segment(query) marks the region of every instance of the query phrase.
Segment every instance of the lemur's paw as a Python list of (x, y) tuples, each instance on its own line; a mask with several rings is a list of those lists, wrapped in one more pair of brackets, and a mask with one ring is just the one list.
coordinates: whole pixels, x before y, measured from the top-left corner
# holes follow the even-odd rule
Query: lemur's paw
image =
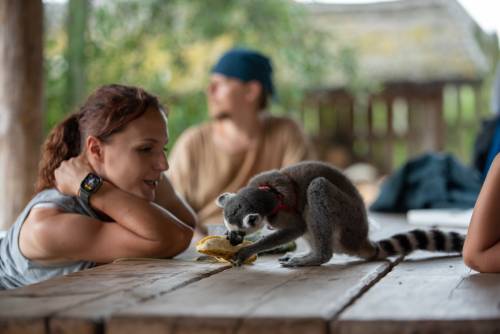
[(280, 262), (280, 264), (284, 267), (292, 267), (311, 266), (318, 266), (322, 264), (324, 262), (317, 259), (312, 259), (308, 257), (292, 257), (285, 262)]
[(281, 263), (285, 263), (289, 261), (292, 257), (292, 253), (288, 253), (283, 256), (277, 259)]
[(238, 251), (230, 261), (231, 262), (233, 266), (241, 266), (246, 260), (250, 258), (253, 254), (252, 250), (248, 249), (247, 247), (243, 247)]
[(235, 259), (230, 259), (229, 261), (233, 267), (239, 267), (241, 266), (243, 262), (239, 260)]
[(286, 260), (282, 261), (280, 261), (280, 264), (284, 267), (294, 267), (301, 266), (302, 264), (301, 257), (288, 256)]

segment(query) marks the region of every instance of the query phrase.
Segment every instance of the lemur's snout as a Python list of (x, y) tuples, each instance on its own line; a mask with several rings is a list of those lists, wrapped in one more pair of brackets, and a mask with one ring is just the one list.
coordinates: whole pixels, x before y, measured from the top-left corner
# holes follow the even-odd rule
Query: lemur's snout
[(227, 238), (232, 246), (235, 246), (242, 243), (245, 236), (245, 232), (243, 231), (229, 231)]

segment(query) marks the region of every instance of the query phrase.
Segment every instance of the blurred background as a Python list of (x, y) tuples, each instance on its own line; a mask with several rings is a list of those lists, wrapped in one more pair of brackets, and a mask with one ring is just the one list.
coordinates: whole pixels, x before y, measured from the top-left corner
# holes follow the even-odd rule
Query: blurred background
[(102, 84), (115, 83), (138, 85), (157, 95), (169, 109), (170, 147), (183, 130), (206, 119), (205, 89), (211, 65), (228, 47), (241, 46), (259, 49), (273, 59), (278, 97), (270, 112), (290, 115), (302, 123), (314, 142), (321, 158), (343, 168), (362, 162), (369, 165), (377, 176), (389, 174), (412, 157), (427, 151), (454, 153), (464, 164), (469, 164), (475, 138), (480, 128), (481, 120), (490, 116), (494, 74), (499, 55), (498, 21), (499, 5), (496, 1), (435, 0), (358, 1), (226, 0), (70, 0), (66, 1), (32, 0), (2, 0), (0, 4), (0, 21), (4, 27), (0, 30), (0, 175), (3, 186), (0, 190), (0, 228), (7, 229), (32, 195), (40, 146), (51, 127), (76, 108), (90, 92)]

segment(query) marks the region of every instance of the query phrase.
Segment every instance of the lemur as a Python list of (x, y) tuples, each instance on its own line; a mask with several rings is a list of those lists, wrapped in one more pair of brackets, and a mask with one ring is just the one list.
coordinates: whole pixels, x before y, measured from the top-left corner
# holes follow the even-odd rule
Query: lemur
[(325, 163), (314, 161), (306, 161), (278, 170), (267, 171), (253, 177), (248, 184), (236, 193), (224, 193), (217, 198), (216, 202), (219, 207), (223, 208), (224, 220), (229, 241), (234, 245), (241, 243), (245, 235), (255, 232), (268, 224), (268, 228), (276, 230), (251, 245), (240, 249), (232, 260), (233, 264), (239, 266), (250, 256), (294, 240), (302, 236), (310, 245), (310, 252), (305, 254), (287, 254), (279, 259), (282, 266), (288, 267), (320, 265), (329, 261), (334, 253), (343, 253), (360, 257), (369, 260), (383, 259), (389, 256), (409, 253), (417, 249), (436, 251), (461, 253), (465, 236), (455, 232), (445, 232), (438, 230), (413, 230), (406, 233), (397, 234), (387, 239), (374, 242), (368, 238), (369, 227), (366, 208), (361, 196), (349, 179), (338, 169)]

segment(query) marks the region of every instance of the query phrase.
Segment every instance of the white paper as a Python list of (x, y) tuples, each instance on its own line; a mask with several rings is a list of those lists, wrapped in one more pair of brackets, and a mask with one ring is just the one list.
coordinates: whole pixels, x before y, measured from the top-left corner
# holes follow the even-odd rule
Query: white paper
[(415, 210), (409, 210), (407, 213), (407, 219), (408, 223), (416, 225), (425, 226), (450, 227), (456, 227), (467, 228), (471, 219), (473, 209), (419, 209)]

